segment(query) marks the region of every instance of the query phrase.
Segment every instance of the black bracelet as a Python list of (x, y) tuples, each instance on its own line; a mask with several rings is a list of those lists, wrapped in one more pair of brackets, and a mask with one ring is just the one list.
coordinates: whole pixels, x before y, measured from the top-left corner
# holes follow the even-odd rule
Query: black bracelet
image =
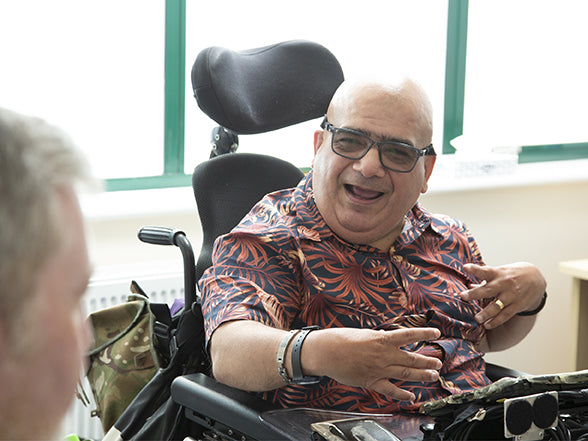
[(312, 376), (305, 377), (302, 371), (301, 362), (301, 350), (303, 342), (309, 333), (314, 330), (320, 329), (320, 326), (310, 326), (302, 329), (302, 331), (296, 335), (291, 352), (292, 372), (292, 384), (314, 384), (320, 382), (320, 377)]
[(532, 316), (538, 314), (544, 307), (546, 303), (547, 295), (545, 291), (542, 298), (542, 299), (538, 307), (532, 310), (528, 311), (523, 311), (516, 314), (519, 316)]

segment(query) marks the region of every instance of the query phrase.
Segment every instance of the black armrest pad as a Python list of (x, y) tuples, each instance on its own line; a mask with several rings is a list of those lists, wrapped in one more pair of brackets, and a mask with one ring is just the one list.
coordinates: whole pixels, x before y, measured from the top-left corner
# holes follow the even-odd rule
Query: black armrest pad
[(261, 420), (261, 413), (276, 408), (274, 405), (248, 392), (236, 389), (218, 382), (212, 378), (200, 373), (177, 377), (173, 382), (171, 388), (171, 395), (174, 401), (189, 410), (239, 431), (260, 440), (275, 439), (281, 435), (273, 430)]

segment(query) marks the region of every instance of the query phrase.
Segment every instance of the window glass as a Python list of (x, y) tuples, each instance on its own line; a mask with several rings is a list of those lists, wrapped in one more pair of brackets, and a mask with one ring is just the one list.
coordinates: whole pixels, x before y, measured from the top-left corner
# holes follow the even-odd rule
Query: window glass
[[(214, 2), (187, 0), (186, 70), (189, 71), (200, 50), (210, 46), (220, 46), (235, 50), (245, 50), (294, 39), (302, 39), (314, 41), (328, 48), (337, 57), (347, 78), (376, 74), (405, 72), (418, 79), (430, 95), (435, 112), (435, 129), (434, 144), (441, 146), (442, 133), (447, 11), (447, 1), (431, 0), (415, 0), (408, 2), (404, 0), (366, 0), (361, 3), (329, 0), (319, 2), (307, 0), (286, 3), (273, 0), (218, 0)], [(320, 119), (260, 135), (241, 135), (239, 150), (270, 154), (283, 158), (301, 167), (310, 167), (313, 154), (313, 133), (319, 127)], [(194, 100), (188, 72), (186, 102), (185, 171), (190, 174), (196, 164), (207, 159), (210, 152), (210, 133), (217, 124), (204, 115)]]
[(464, 143), (474, 148), (481, 146), (520, 146), (583, 142), (588, 141), (588, 130), (586, 106), (588, 99), (588, 59), (585, 54), (588, 40), (588, 28), (585, 23), (588, 12), (588, 2), (580, 0), (563, 0), (556, 2), (549, 0), (494, 0), (469, 2), (469, 14), (464, 123)]
[(2, 65), (0, 72), (0, 105), (25, 113), (37, 115), (65, 129), (88, 154), (96, 175), (102, 178), (130, 177), (162, 174), (163, 168), (163, 107), (165, 3), (161, 1), (123, 0), (15, 0), (0, 2), (0, 57)]

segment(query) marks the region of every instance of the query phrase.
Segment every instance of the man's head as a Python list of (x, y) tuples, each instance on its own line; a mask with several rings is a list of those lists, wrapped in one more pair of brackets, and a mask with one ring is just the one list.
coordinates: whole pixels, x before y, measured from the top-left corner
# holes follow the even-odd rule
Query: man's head
[(36, 118), (27, 117), (0, 108), (0, 391), (0, 439), (44, 439), (54, 434), (71, 401), (89, 342), (89, 334), (80, 302), (88, 283), (90, 268), (81, 212), (74, 187), (77, 182), (88, 182), (86, 164), (71, 142), (61, 131)]
[[(433, 169), (436, 157), (428, 152), (418, 152), (430, 146), (432, 137), (432, 111), (430, 102), (425, 92), (415, 81), (404, 78), (392, 84), (367, 81), (342, 84), (333, 97), (326, 116), (332, 130), (316, 131), (315, 136), (315, 156), (313, 164), (313, 188), (316, 204), (323, 217), (332, 230), (344, 240), (357, 244), (368, 244), (387, 251), (402, 230), (405, 216), (415, 204), (420, 194), (426, 192), (428, 180)], [(395, 171), (385, 167), (380, 159), (379, 146), (374, 144), (361, 159), (349, 159), (333, 152), (332, 143), (334, 134), (333, 127), (353, 130), (366, 135), (374, 141), (399, 142), (405, 146), (417, 148), (414, 167), (408, 172)], [(395, 167), (393, 161), (384, 160), (388, 167), (399, 169), (408, 168), (403, 165)]]

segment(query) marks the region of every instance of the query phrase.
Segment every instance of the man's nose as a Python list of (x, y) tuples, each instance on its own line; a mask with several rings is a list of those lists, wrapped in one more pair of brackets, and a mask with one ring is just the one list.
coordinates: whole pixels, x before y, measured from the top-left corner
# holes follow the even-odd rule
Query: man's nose
[(385, 175), (386, 171), (381, 163), (379, 155), (378, 146), (376, 145), (372, 145), (368, 152), (360, 159), (356, 160), (354, 164), (354, 169), (362, 173), (366, 177), (382, 177)]

